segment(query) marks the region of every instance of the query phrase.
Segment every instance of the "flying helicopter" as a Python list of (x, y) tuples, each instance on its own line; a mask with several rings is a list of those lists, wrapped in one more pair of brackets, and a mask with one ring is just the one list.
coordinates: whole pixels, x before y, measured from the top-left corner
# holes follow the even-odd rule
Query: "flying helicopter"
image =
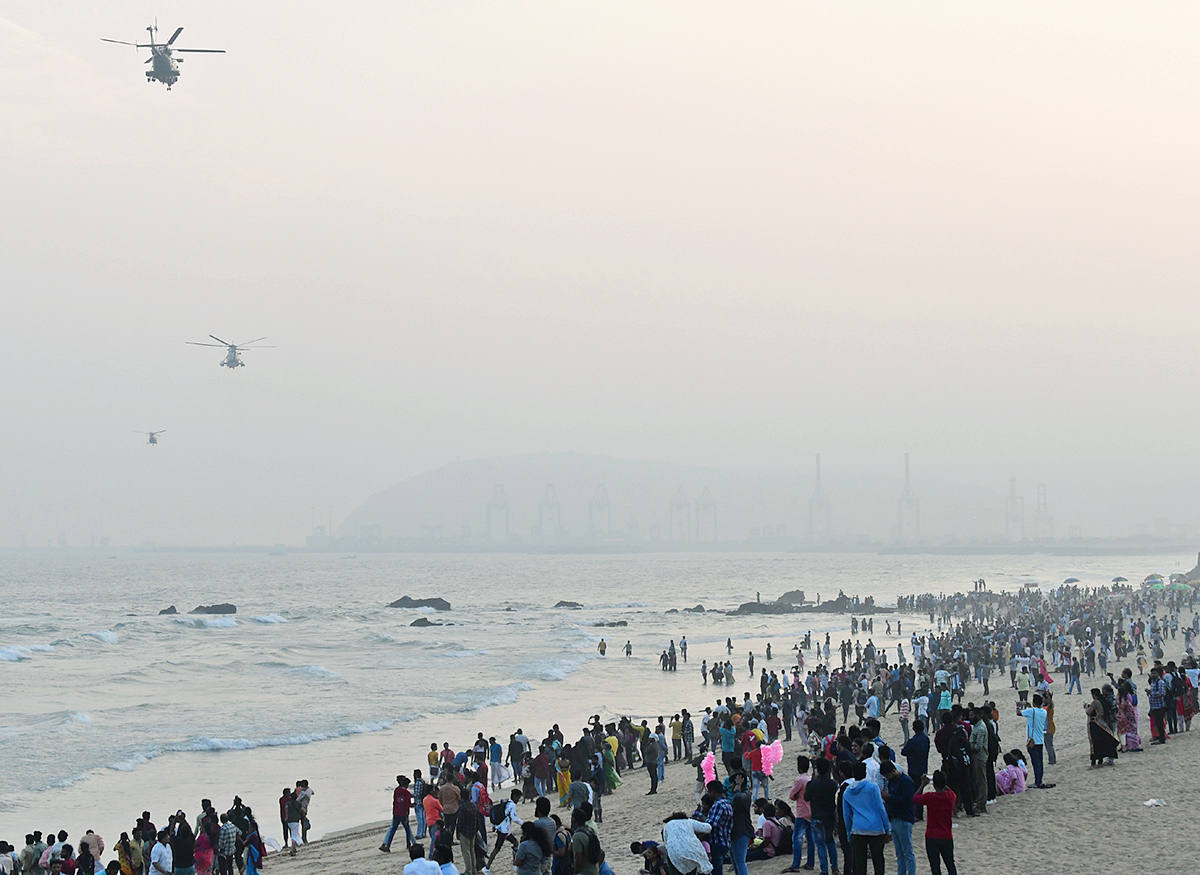
[(141, 432), (133, 432), (135, 433), (147, 435), (149, 445), (158, 445), (158, 435), (165, 433), (165, 430), (161, 430), (147, 433)]
[(158, 81), (164, 83), (168, 91), (176, 83), (181, 73), (179, 65), (184, 59), (174, 57), (174, 53), (224, 53), (226, 50), (177, 48), (172, 46), (184, 27), (178, 27), (166, 43), (156, 43), (157, 22), (146, 28), (150, 35), (148, 44), (141, 44), (104, 38), (101, 40), (111, 43), (134, 46), (138, 48), (150, 48), (151, 56), (145, 63), (152, 64), (151, 70), (146, 72), (147, 82)]
[(188, 344), (208, 347), (225, 348), (227, 352), (226, 356), (218, 365), (232, 369), (245, 366), (240, 357), (240, 351), (244, 349), (252, 349), (275, 348), (271, 346), (252, 346), (267, 338), (259, 338), (243, 344), (230, 344), (213, 335), (209, 335), (212, 339), (217, 340), (218, 344), (212, 344), (201, 342), (185, 342)]

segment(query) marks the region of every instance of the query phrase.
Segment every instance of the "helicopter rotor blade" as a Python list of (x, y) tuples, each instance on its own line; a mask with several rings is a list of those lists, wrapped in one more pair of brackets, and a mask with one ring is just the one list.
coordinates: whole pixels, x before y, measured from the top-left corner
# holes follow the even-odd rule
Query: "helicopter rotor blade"
[(102, 41), (117, 44), (132, 46), (137, 47), (142, 47), (136, 43), (105, 38), (101, 38)]
[(226, 53), (226, 50), (208, 49), (197, 49), (180, 48), (172, 50), (176, 53)]
[(170, 38), (167, 40), (166, 45), (171, 46), (175, 41), (182, 31), (183, 27), (182, 26), (177, 28)]
[(154, 61), (154, 56), (152, 55), (151, 57), (146, 59), (144, 62), (145, 64), (149, 64)]
[(197, 345), (205, 347), (227, 349), (229, 345), (225, 344), (211, 344), (200, 342), (185, 342), (185, 344), (190, 345)]
[(218, 341), (221, 344), (227, 347), (233, 345), (226, 342), (215, 336), (210, 334), (209, 336), (213, 339)]
[(240, 348), (244, 348), (252, 344), (257, 343), (262, 340), (268, 339), (265, 336), (260, 338), (241, 344), (236, 345)]

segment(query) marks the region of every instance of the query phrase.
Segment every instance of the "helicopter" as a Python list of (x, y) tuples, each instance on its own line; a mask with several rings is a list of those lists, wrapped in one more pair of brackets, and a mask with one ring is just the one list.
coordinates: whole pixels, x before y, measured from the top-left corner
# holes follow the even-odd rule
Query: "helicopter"
[(241, 344), (230, 344), (210, 334), (211, 338), (218, 341), (217, 345), (200, 342), (185, 342), (188, 344), (209, 347), (223, 347), (228, 351), (225, 357), (218, 365), (232, 369), (245, 366), (240, 357), (240, 350), (251, 348), (257, 349), (268, 348), (274, 348), (273, 346), (257, 347), (252, 345), (266, 339), (265, 337)]
[(147, 82), (158, 81), (166, 85), (168, 92), (177, 81), (181, 72), (179, 66), (183, 59), (173, 57), (174, 53), (224, 53), (226, 50), (175, 48), (172, 46), (184, 27), (177, 28), (167, 42), (160, 44), (155, 42), (155, 34), (158, 30), (156, 19), (154, 25), (146, 27), (150, 35), (148, 44), (141, 44), (103, 38), (102, 41), (119, 44), (151, 49), (151, 57), (144, 63), (152, 63), (152, 69), (146, 72)]
[(158, 445), (158, 435), (165, 433), (165, 429), (160, 431), (148, 432), (149, 433), (137, 432), (133, 433), (143, 434), (147, 435), (149, 445)]

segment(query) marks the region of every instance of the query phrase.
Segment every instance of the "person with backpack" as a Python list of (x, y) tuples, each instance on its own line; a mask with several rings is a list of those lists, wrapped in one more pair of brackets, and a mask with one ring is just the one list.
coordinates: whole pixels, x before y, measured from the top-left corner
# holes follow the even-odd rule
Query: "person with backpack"
[(574, 875), (599, 875), (600, 864), (604, 861), (604, 854), (597, 835), (592, 828), (587, 825), (587, 813), (582, 807), (572, 810), (571, 827), (572, 832), (571, 849), (574, 865)]
[(522, 797), (521, 790), (513, 789), (502, 810), (492, 807), (490, 818), (496, 830), (496, 842), (484, 868), (490, 868), (501, 848), (507, 843), (511, 843), (514, 850), (518, 847), (519, 843), (513, 832), (521, 827), (522, 821), (518, 816), (516, 803), (520, 801)]

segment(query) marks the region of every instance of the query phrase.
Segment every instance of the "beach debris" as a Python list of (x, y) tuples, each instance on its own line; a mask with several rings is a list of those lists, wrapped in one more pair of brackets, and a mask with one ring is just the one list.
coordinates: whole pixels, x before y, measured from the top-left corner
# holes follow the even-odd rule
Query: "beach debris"
[(175, 615), (179, 613), (177, 609), (173, 604), (167, 608), (163, 609), (158, 612), (159, 615)]
[(389, 604), (388, 608), (419, 608), (426, 607), (441, 611), (451, 611), (451, 603), (439, 597), (414, 599), (406, 595)]
[(225, 603), (205, 606), (198, 606), (188, 613), (193, 614), (212, 614), (216, 615), (235, 614), (237, 609), (233, 604)]
[(1163, 800), (1158, 798), (1153, 798), (1146, 800), (1143, 804), (1148, 807), (1166, 807), (1167, 803)]

